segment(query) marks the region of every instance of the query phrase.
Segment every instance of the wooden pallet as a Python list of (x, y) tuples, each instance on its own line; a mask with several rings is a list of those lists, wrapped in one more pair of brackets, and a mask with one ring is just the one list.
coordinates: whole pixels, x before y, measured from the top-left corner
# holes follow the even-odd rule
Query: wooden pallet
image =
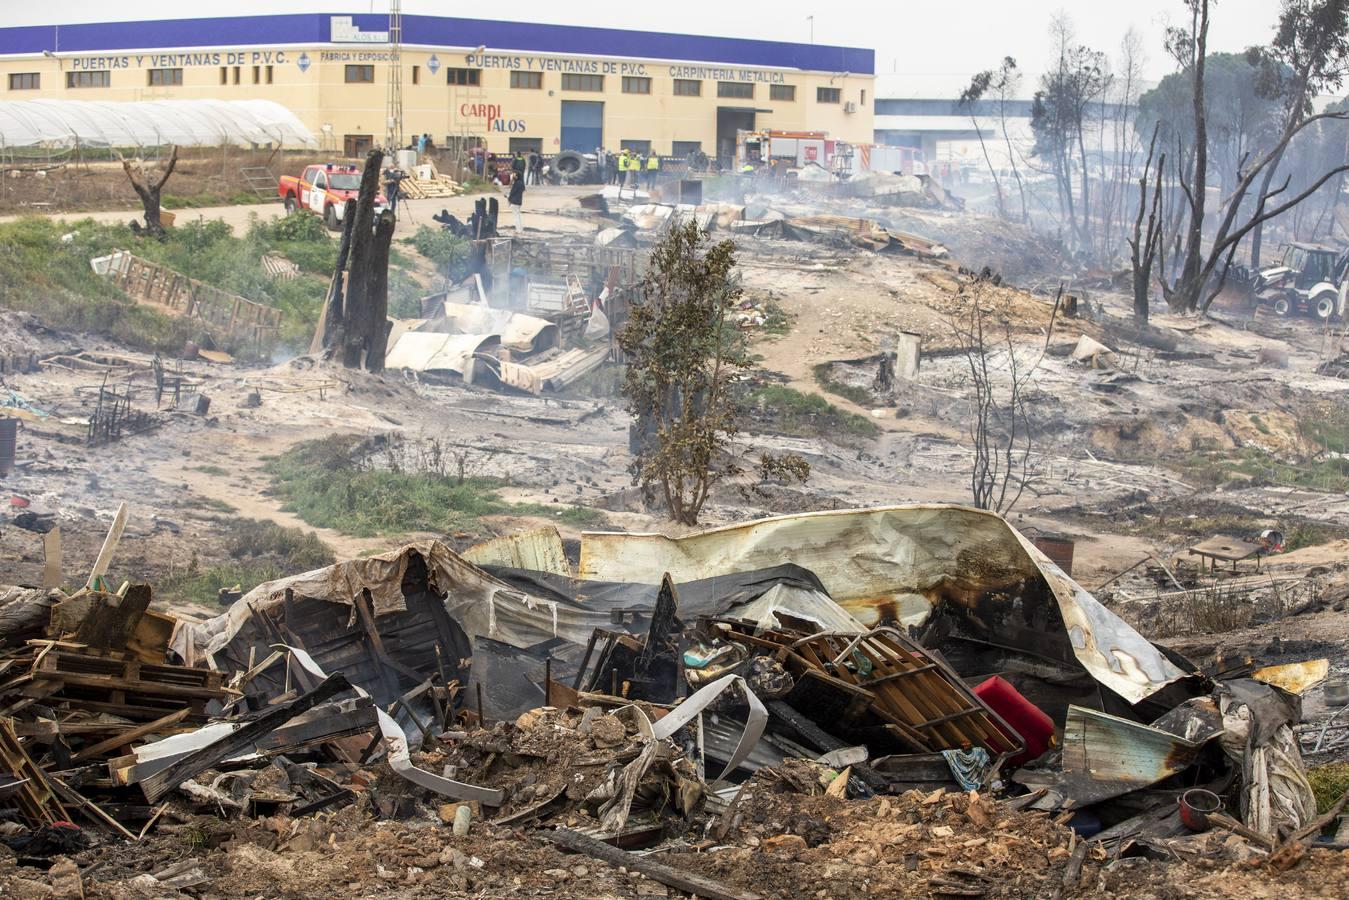
[(15, 733), (10, 719), (0, 719), (0, 761), (11, 774), (22, 780), (13, 796), (13, 802), (28, 822), (34, 828), (67, 820), (67, 815), (46, 779), (43, 772), (32, 760), (24, 750)]
[(982, 746), (992, 755), (1022, 750), (1020, 743), (1009, 736), (1017, 733), (974, 694), (946, 664), (900, 632), (891, 628), (879, 628), (861, 635), (819, 633), (808, 635), (783, 631), (767, 631), (758, 636), (735, 630), (725, 637), (769, 651), (803, 682), (826, 680), (854, 699), (842, 713), (845, 719), (859, 720), (865, 712), (879, 719), (887, 729), (922, 752)]
[(115, 713), (136, 721), (150, 721), (185, 707), (195, 716), (205, 716), (207, 701), (228, 699), (229, 693), (222, 687), (222, 672), (180, 666), (148, 664), (127, 654), (103, 655), (59, 650), (43, 654), (31, 673), (31, 681), (22, 689), (25, 696), (43, 695), (50, 703), (64, 702), (89, 711)]

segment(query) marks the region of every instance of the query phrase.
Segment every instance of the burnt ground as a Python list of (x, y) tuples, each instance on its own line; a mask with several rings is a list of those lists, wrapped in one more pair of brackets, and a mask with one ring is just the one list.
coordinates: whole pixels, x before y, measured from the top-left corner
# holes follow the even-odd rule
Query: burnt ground
[[(1019, 527), (1064, 533), (1077, 541), (1074, 574), (1089, 590), (1149, 554), (1167, 562), (1171, 575), (1149, 564), (1114, 582), (1100, 596), (1146, 632), (1203, 661), (1249, 655), (1271, 663), (1325, 656), (1340, 677), (1349, 673), (1343, 602), (1349, 507), (1343, 491), (1255, 476), (1213, 479), (1210, 472), (1252, 450), (1295, 466), (1307, 463), (1304, 423), (1326, 408), (1343, 410), (1349, 382), (1314, 374), (1326, 337), (1305, 321), (1222, 316), (1215, 322), (1159, 316), (1154, 347), (1119, 330), (1127, 300), (1104, 290), (1081, 287), (1083, 316), (1052, 317), (1052, 290), (1065, 272), (1017, 275), (1034, 292), (1003, 286), (986, 297), (1010, 331), (1017, 359), (1034, 368), (1032, 483), (1009, 517)], [(54, 332), (0, 309), (0, 353), (111, 354), (131, 361), (134, 405), (157, 416), (155, 428), (105, 446), (87, 448), (79, 420), (90, 412), (104, 372), (75, 366), (5, 376), (5, 384), (52, 416), (20, 430), (18, 471), (1, 486), (61, 523), (67, 583), (82, 580), (121, 501), (132, 511), (110, 578), (154, 582), (230, 560), (220, 532), (239, 517), (312, 530), (274, 495), (264, 461), (301, 441), (342, 434), (436, 441), (463, 454), (468, 469), (506, 480), (511, 501), (603, 509), (611, 528), (675, 531), (635, 503), (628, 473), (628, 417), (619, 398), (601, 389), (548, 399), (502, 395), (485, 389), (353, 373), (301, 358), (264, 366), (170, 363), (212, 401), (208, 415), (155, 406), (148, 359), (90, 335)], [(751, 299), (772, 299), (789, 317), (783, 334), (752, 334), (766, 377), (870, 420), (875, 435), (788, 426), (774, 410), (761, 411), (735, 450), (750, 465), (762, 450), (799, 452), (813, 465), (808, 485), (758, 495), (722, 489), (703, 515), (707, 525), (809, 509), (968, 498), (968, 380), (948, 322), (971, 302), (956, 267), (987, 265), (978, 247), (1031, 259), (991, 239), (997, 223), (970, 216), (963, 244), (959, 216), (924, 213), (895, 222), (913, 230), (939, 219), (943, 240), (977, 258), (931, 261), (844, 248), (749, 239), (742, 242), (742, 269)], [(227, 848), (204, 847), (193, 833), (157, 835), (137, 851), (111, 851), (96, 888), (104, 896), (131, 896), (118, 880), (200, 854), (217, 896), (297, 896), (318, 890), (449, 896), (632, 896), (656, 889), (505, 828), (455, 840), (434, 822), (348, 822), (340, 816), (306, 839), (262, 835), (254, 823)], [(770, 852), (763, 843), (788, 828), (771, 810), (721, 850), (673, 850), (679, 864), (773, 895), (911, 896), (952, 859), (924, 854), (950, 815), (820, 800), (806, 813), (831, 823), (829, 841), (801, 850)], [(1081, 891), (1122, 896), (1339, 896), (1343, 859), (1318, 850), (1308, 863), (1277, 879), (1241, 863), (1086, 865)], [(1015, 826), (970, 834), (1006, 849), (1006, 860), (983, 844), (944, 847), (959, 864), (999, 866), (990, 896), (1048, 896), (1066, 838), (1062, 828), (1018, 817)], [(1186, 567), (1185, 547), (1215, 533), (1251, 536), (1270, 527), (1305, 534), (1306, 546), (1217, 581)], [(922, 334), (927, 355), (918, 378), (890, 394), (872, 392), (876, 361), (900, 328)], [(0, 584), (37, 584), (42, 570), (41, 538), (29, 530), (0, 527)], [(574, 234), (593, 227), (561, 189), (548, 192), (535, 223)], [(364, 537), (318, 528), (318, 535), (340, 558), (386, 549), (422, 533)], [(479, 533), (431, 532), (457, 546), (550, 520), (487, 515)], [(1116, 351), (1108, 368), (1073, 363), (1065, 352), (1084, 334)], [(1318, 687), (1303, 699), (1310, 720), (1329, 714)], [(40, 892), (11, 869), (2, 874), (16, 893)], [(1270, 349), (1288, 358), (1287, 368), (1262, 362)], [(215, 609), (178, 604), (175, 612), (209, 614)]]

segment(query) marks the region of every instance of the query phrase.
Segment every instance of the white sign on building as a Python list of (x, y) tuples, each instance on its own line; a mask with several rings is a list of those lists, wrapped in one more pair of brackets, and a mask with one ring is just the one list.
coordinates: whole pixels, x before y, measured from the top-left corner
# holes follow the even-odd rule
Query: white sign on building
[(388, 43), (389, 35), (387, 31), (377, 32), (365, 32), (355, 25), (351, 16), (330, 16), (330, 40), (334, 43)]

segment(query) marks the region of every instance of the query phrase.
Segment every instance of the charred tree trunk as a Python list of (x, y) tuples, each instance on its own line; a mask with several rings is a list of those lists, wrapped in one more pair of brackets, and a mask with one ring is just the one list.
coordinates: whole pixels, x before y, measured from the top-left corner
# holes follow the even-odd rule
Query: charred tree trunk
[(371, 260), (367, 275), (367, 293), (365, 323), (363, 337), (366, 344), (365, 367), (369, 372), (383, 372), (389, 331), (388, 312), (388, 269), (391, 245), (396, 223), (395, 213), (385, 210), (378, 218), (375, 226)]
[[(1165, 166), (1165, 152), (1154, 162), (1160, 126), (1159, 122), (1153, 132), (1143, 172), (1139, 180), (1139, 201), (1131, 239), (1127, 239), (1130, 246), (1134, 301), (1133, 306), (1135, 320), (1147, 322), (1149, 315), (1150, 280), (1155, 262), (1164, 239), (1161, 203), (1162, 197), (1162, 173)], [(1154, 175), (1154, 189), (1149, 203), (1148, 181), (1150, 170)], [(1146, 232), (1143, 221), (1145, 210), (1147, 214)]]
[(162, 235), (164, 230), (161, 219), (161, 190), (173, 172), (178, 158), (178, 146), (171, 146), (169, 159), (163, 170), (162, 175), (156, 179), (147, 174), (141, 160), (121, 159), (122, 166), (142, 204), (146, 233), (153, 235)]
[(345, 203), (343, 217), (343, 229), (335, 269), (325, 301), (324, 309), (321, 315), (310, 349), (310, 354), (315, 354), (335, 345), (338, 331), (341, 327), (343, 306), (345, 293), (345, 270), (349, 258), (356, 201), (349, 198)]
[(1192, 65), (1194, 76), (1192, 105), (1194, 121), (1194, 168), (1187, 195), (1190, 206), (1190, 216), (1186, 235), (1185, 252), (1180, 278), (1170, 304), (1181, 312), (1194, 312), (1198, 307), (1204, 280), (1201, 270), (1203, 259), (1202, 241), (1207, 184), (1207, 124), (1205, 102), (1205, 65), (1209, 19), (1209, 0), (1203, 0), (1196, 10), (1192, 40)]
[(376, 221), (374, 206), (379, 187), (383, 152), (373, 149), (367, 157), (357, 200), (348, 202), (344, 210), (344, 228), (337, 266), (327, 300), (324, 317), (316, 336), (324, 354), (339, 357), (346, 367), (383, 371), (388, 331), (387, 312), (388, 264), (396, 221), (393, 213), (386, 211)]

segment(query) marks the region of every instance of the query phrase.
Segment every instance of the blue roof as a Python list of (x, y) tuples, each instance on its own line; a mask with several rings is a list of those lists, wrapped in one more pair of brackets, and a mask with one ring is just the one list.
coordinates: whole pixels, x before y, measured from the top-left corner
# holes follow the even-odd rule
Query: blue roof
[[(404, 44), (459, 47), (485, 46), (490, 51), (527, 51), (558, 54), (680, 60), (874, 75), (874, 50), (822, 45), (632, 31), (615, 29), (411, 15), (403, 16)], [(0, 28), (0, 54), (77, 53), (205, 47), (323, 44), (330, 42), (330, 14), (293, 14)], [(352, 22), (364, 32), (387, 31), (387, 15), (355, 14)]]

